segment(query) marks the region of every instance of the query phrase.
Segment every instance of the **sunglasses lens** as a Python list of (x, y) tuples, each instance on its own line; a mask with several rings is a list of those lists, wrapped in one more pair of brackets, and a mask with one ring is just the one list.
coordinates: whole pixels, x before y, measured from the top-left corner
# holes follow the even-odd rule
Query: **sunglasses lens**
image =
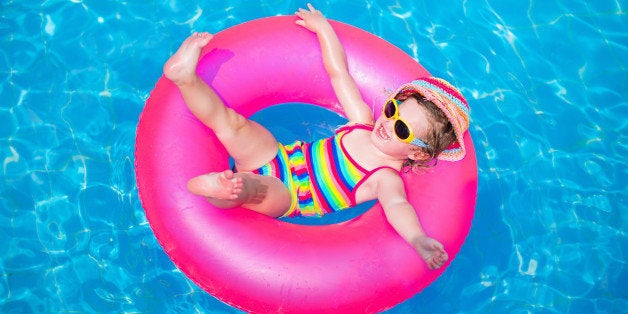
[(410, 136), (410, 130), (406, 124), (402, 121), (400, 120), (396, 120), (394, 126), (395, 134), (402, 140), (407, 140)]
[(393, 102), (392, 100), (388, 102), (387, 102), (384, 107), (384, 111), (383, 111), (386, 118), (390, 118), (394, 116), (396, 114), (397, 108)]

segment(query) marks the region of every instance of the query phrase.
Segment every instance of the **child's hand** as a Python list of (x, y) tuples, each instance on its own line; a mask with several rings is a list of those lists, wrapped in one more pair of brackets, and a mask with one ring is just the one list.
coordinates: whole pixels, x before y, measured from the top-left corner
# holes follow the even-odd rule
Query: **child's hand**
[(414, 244), (415, 248), (419, 254), (425, 261), (428, 266), (431, 270), (440, 268), (448, 259), (448, 255), (444, 249), (443, 245), (435, 239), (424, 236), (417, 239)]
[(312, 5), (308, 3), (308, 7), (309, 11), (305, 9), (300, 8), (298, 12), (294, 13), (301, 19), (294, 22), (297, 24), (304, 27), (309, 30), (313, 32), (317, 33), (325, 28), (329, 26), (329, 23), (319, 10), (316, 10)]

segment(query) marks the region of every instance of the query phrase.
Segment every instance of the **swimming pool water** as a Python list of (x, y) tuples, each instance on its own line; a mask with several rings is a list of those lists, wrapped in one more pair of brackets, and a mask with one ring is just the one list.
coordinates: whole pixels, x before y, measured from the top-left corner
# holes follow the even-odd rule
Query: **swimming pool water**
[[(391, 309), (390, 313), (439, 312), (500, 313), (521, 312), (622, 313), (628, 308), (626, 260), (627, 201), (628, 25), (625, 2), (609, 0), (591, 1), (452, 1), (313, 1), (328, 17), (357, 26), (386, 39), (420, 61), (433, 74), (450, 80), (468, 97), (472, 110), (472, 132), (479, 165), (478, 199), (472, 228), (463, 249), (443, 275), (423, 292)], [(3, 179), (0, 191), (0, 312), (176, 312), (229, 313), (240, 312), (203, 292), (174, 267), (152, 235), (137, 195), (133, 165), (135, 131), (141, 111), (165, 61), (185, 37), (193, 31), (217, 31), (259, 17), (290, 14), (306, 2), (284, 1), (11, 1), (0, 2), (0, 161)], [(324, 120), (303, 126), (314, 130), (329, 127)]]

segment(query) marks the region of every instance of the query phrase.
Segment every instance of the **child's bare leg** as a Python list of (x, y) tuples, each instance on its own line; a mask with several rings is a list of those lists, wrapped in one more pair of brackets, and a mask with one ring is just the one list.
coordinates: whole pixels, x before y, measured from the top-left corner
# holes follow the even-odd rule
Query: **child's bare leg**
[(226, 170), (222, 172), (205, 174), (194, 178), (189, 181), (187, 187), (194, 194), (207, 197), (208, 201), (218, 208), (230, 208), (241, 206), (272, 217), (278, 217), (284, 214), (288, 209), (291, 203), (291, 197), (287, 189), (277, 178), (256, 175), (248, 173), (234, 173), (230, 170)]
[(166, 63), (164, 67), (164, 75), (177, 85), (187, 106), (196, 117), (207, 126), (212, 129), (235, 162), (236, 167), (241, 171), (248, 171), (258, 168), (273, 159), (277, 152), (277, 141), (269, 131), (255, 122), (247, 119), (235, 111), (225, 106), (220, 97), (196, 73), (196, 69), (202, 48), (208, 44), (213, 36), (208, 33), (195, 33), (184, 41), (179, 49)]

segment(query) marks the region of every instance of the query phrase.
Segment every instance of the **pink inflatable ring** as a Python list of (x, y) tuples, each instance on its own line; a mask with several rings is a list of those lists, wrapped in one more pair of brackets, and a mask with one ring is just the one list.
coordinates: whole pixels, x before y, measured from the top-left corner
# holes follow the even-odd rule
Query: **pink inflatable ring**
[[(214, 208), (203, 198), (191, 194), (185, 189), (189, 178), (205, 173), (229, 168), (228, 155), (213, 133), (189, 112), (174, 84), (162, 76), (148, 99), (138, 126), (136, 144), (136, 171), (139, 194), (149, 222), (159, 242), (177, 267), (203, 289), (224, 302), (248, 312), (375, 312), (388, 309), (419, 292), (437, 278), (448, 264), (436, 271), (430, 271), (414, 250), (389, 226), (379, 203), (358, 217), (346, 222), (331, 225), (309, 226), (293, 224), (264, 216), (244, 209), (225, 210)], [(219, 32), (203, 51), (197, 70), (200, 77), (213, 87), (226, 104), (246, 116), (272, 105), (290, 102), (307, 103), (342, 112), (323, 66), (316, 35), (294, 24), (295, 17), (284, 16), (254, 20)], [(426, 232), (443, 243), (451, 261), (457, 253), (469, 231), (474, 211), (477, 186), (477, 169), (474, 149), (468, 131), (465, 137), (466, 158), (458, 162), (441, 162), (430, 172), (422, 175), (404, 174), (409, 200), (415, 207)], [(399, 85), (429, 73), (407, 54), (376, 36), (349, 25), (331, 21), (346, 50), (350, 71), (357, 82), (364, 98), (378, 115), (387, 96)]]

